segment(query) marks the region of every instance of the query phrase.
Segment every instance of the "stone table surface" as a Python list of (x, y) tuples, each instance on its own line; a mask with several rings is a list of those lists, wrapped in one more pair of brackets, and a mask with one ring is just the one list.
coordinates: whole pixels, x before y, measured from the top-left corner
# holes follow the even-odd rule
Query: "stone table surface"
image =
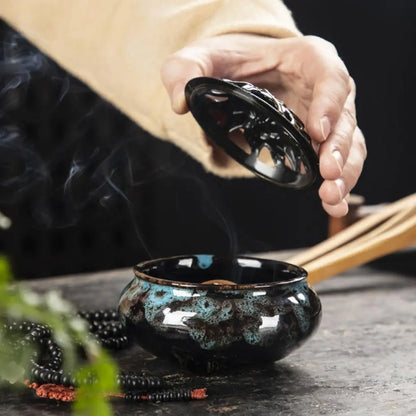
[[(411, 268), (401, 268), (402, 262), (356, 268), (315, 286), (323, 305), (323, 318), (319, 329), (310, 341), (288, 357), (265, 368), (237, 370), (230, 374), (207, 377), (197, 377), (172, 364), (156, 359), (137, 346), (116, 355), (122, 369), (136, 370), (145, 369), (155, 374), (175, 374), (187, 380), (193, 376), (196, 386), (207, 385), (209, 397), (205, 400), (182, 403), (165, 403), (161, 404), (114, 402), (115, 415), (246, 415), (366, 415), (416, 415), (416, 276), (415, 271), (416, 256), (412, 252), (410, 259)], [(40, 291), (58, 289), (79, 308), (89, 309), (114, 307), (122, 289), (133, 276), (129, 269), (47, 279), (28, 282), (33, 288)], [(70, 415), (70, 405), (37, 399), (29, 392), (0, 391), (0, 415), (15, 416), (35, 415), (39, 416)], [(284, 257), (271, 253), (269, 257)]]

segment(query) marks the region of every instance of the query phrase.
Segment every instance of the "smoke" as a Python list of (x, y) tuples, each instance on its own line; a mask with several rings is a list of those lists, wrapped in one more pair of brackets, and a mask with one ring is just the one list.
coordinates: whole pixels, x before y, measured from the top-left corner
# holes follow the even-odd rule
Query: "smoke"
[(46, 72), (48, 68), (48, 62), (45, 57), (26, 42), (21, 35), (13, 31), (7, 31), (4, 35), (0, 46), (0, 117), (7, 115), (7, 111), (12, 110), (21, 104), (21, 100), (16, 100), (17, 96), (12, 93), (20, 88), (20, 97), (24, 96), (23, 92), (26, 90), (33, 75), (42, 71)]
[(0, 127), (0, 202), (5, 203), (12, 203), (17, 201), (31, 189), (43, 186), (47, 183), (49, 175), (46, 167), (43, 161), (30, 144), (25, 141), (20, 133), (14, 126)]
[[(149, 140), (137, 139), (137, 129), (132, 133), (122, 131), (116, 127), (108, 132), (105, 117), (106, 111), (117, 112), (109, 104), (98, 98), (81, 83), (72, 78), (17, 33), (9, 29), (2, 35), (0, 25), (0, 36), (3, 40), (0, 44), (0, 204), (13, 204), (25, 199), (30, 199), (31, 214), (37, 222), (46, 227), (69, 227), (75, 225), (84, 212), (90, 208), (118, 214), (122, 205), (123, 215), (127, 215), (137, 238), (149, 257), (153, 257), (141, 232), (137, 218), (146, 209), (132, 202), (142, 186), (174, 177), (194, 188), (204, 215), (203, 221), (208, 220), (217, 225), (229, 240), (230, 254), (237, 254), (237, 239), (231, 216), (222, 205), (214, 186), (183, 169), (187, 157), (170, 160), (169, 155), (161, 156), (147, 153), (146, 146)], [(47, 82), (47, 87), (42, 93), (42, 105), (29, 105), (33, 93), (32, 83), (36, 84)], [(57, 128), (56, 120), (65, 113), (72, 123), (63, 130)], [(49, 129), (44, 137), (40, 132)], [(68, 124), (66, 118), (62, 123)], [(52, 133), (56, 136), (51, 140)]]
[(219, 194), (219, 190), (213, 181), (204, 181), (196, 175), (186, 175), (182, 174), (182, 179), (192, 184), (194, 189), (199, 198), (199, 202), (202, 208), (203, 218), (204, 221), (208, 221), (212, 224), (216, 224), (219, 229), (223, 232), (228, 241), (228, 255), (232, 257), (238, 254), (238, 240), (236, 231), (237, 227), (235, 226), (233, 217), (221, 199)]
[(1, 57), (0, 74), (7, 75), (13, 80), (14, 88), (18, 87), (22, 83), (27, 82), (31, 79), (31, 74), (42, 70), (42, 69), (46, 70), (48, 66), (48, 61), (46, 57), (34, 48), (19, 34), (13, 31), (8, 31), (1, 42)]

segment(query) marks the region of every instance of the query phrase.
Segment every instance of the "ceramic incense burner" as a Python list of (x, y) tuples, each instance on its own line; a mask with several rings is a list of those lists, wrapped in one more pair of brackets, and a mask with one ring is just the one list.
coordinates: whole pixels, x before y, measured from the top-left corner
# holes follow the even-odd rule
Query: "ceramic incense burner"
[[(320, 320), (321, 304), (316, 294), (307, 286), (305, 270), (287, 263), (246, 257), (224, 258), (208, 255), (191, 255), (148, 261), (134, 267), (135, 277), (125, 289), (120, 298), (119, 313), (130, 334), (141, 346), (160, 357), (174, 358), (190, 369), (212, 371), (226, 367), (275, 361), (282, 358), (301, 345), (315, 330)], [(284, 103), (265, 90), (246, 82), (200, 77), (189, 81), (184, 89), (188, 106), (195, 119), (213, 142), (239, 163), (260, 177), (279, 186), (301, 190), (313, 184), (318, 175), (318, 158), (301, 121)], [(268, 163), (260, 157), (265, 150), (270, 156)]]
[(119, 313), (131, 336), (144, 348), (162, 358), (173, 358), (192, 370), (210, 372), (228, 367), (271, 362), (283, 358), (298, 347), (312, 334), (319, 324), (321, 313), (321, 304), (316, 294), (306, 283), (307, 271), (288, 263), (249, 257), (223, 258), (211, 255), (188, 255), (148, 261), (134, 267), (135, 277), (122, 292), (119, 303)]

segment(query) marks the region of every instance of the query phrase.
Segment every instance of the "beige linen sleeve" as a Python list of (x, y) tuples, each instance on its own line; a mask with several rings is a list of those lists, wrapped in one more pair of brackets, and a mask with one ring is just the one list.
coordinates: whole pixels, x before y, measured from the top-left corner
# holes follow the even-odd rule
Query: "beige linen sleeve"
[(281, 0), (0, 0), (0, 17), (23, 34), (40, 49), (68, 71), (83, 81), (145, 129), (155, 136), (173, 142), (203, 164), (208, 171), (224, 176), (247, 176), (249, 172), (227, 158), (218, 157), (217, 151), (204, 135), (190, 114), (180, 116), (171, 111), (169, 99), (160, 78), (160, 66), (169, 55), (196, 40), (219, 34), (240, 32), (253, 33), (275, 37), (295, 36), (299, 34), (290, 13)]

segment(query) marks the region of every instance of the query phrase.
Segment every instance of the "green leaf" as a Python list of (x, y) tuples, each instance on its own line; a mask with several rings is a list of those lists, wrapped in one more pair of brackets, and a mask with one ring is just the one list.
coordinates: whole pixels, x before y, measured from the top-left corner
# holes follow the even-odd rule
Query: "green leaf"
[(24, 320), (36, 322), (48, 325), (54, 335), (55, 340), (63, 350), (65, 370), (73, 372), (81, 367), (80, 358), (75, 353), (80, 343), (85, 350), (86, 356), (90, 363), (82, 368), (77, 376), (81, 379), (88, 378), (89, 373), (93, 373), (96, 383), (83, 385), (77, 391), (77, 400), (72, 408), (76, 415), (101, 416), (112, 416), (112, 410), (106, 394), (110, 392), (117, 392), (116, 379), (117, 367), (111, 358), (90, 336), (87, 331), (87, 325), (75, 316), (74, 308), (67, 302), (62, 300), (57, 292), (53, 292), (42, 295), (37, 294), (20, 285), (10, 285), (12, 277), (8, 261), (0, 255), (0, 380), (6, 380), (11, 383), (24, 380), (25, 374), (25, 369), (29, 368), (29, 359), (33, 352), (33, 346), (20, 351), (13, 347), (13, 339), (7, 331), (2, 332), (2, 326), (10, 320)]
[(111, 358), (106, 353), (101, 352), (94, 362), (88, 366), (82, 368), (76, 376), (81, 380), (86, 379), (91, 375), (96, 379), (96, 383), (81, 385), (77, 392), (77, 399), (73, 406), (74, 414), (77, 415), (100, 416), (110, 416), (112, 412), (109, 400), (106, 396), (109, 393), (115, 393), (119, 391), (116, 383), (117, 367)]
[(6, 257), (0, 255), (0, 286), (3, 286), (9, 282), (12, 278), (12, 274), (10, 265)]
[(0, 378), (1, 380), (9, 382), (10, 384), (14, 384), (19, 381), (23, 379), (25, 372), (25, 368), (20, 364), (13, 361), (2, 360), (0, 361), (1, 367)]

